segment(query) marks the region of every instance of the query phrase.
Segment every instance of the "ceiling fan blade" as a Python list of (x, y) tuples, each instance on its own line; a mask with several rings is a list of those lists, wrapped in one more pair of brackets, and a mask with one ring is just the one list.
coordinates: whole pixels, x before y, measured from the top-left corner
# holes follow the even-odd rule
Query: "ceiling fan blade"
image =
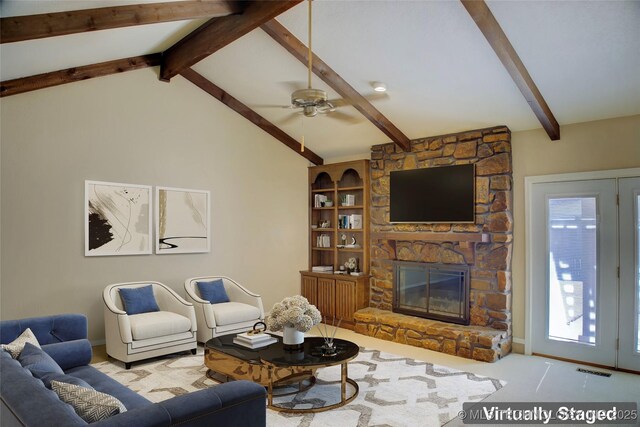
[(328, 102), (336, 108), (342, 107), (344, 106), (348, 106), (353, 105), (347, 99), (339, 98), (337, 99), (333, 99), (326, 101)]
[(353, 124), (357, 124), (362, 122), (363, 120), (362, 118), (350, 115), (340, 111), (334, 110), (335, 111), (330, 111), (326, 113), (326, 117), (342, 121), (346, 123)]
[[(369, 101), (380, 101), (387, 100), (390, 98), (388, 94), (384, 93), (370, 93), (362, 96)], [(327, 101), (337, 108), (345, 106), (350, 106), (355, 103), (351, 100), (343, 98), (339, 98), (337, 99), (332, 99)]]
[(296, 112), (289, 115), (283, 119), (275, 122), (276, 125), (281, 126), (290, 124), (296, 121), (296, 120), (300, 120), (301, 114), (300, 112)]
[(293, 105), (285, 105), (279, 104), (281, 105), (271, 104), (253, 104), (249, 106), (252, 108), (262, 108), (281, 109), (293, 109)]

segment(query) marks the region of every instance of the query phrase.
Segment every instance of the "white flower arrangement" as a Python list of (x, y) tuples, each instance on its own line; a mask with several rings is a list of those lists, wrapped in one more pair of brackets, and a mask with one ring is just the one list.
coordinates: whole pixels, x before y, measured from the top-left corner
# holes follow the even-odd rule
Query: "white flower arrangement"
[(355, 257), (351, 257), (353, 258), (349, 258), (347, 262), (344, 264), (347, 269), (351, 270), (351, 271), (355, 269), (357, 265), (357, 261)]
[(322, 320), (320, 312), (314, 305), (310, 304), (307, 299), (299, 295), (285, 298), (281, 302), (274, 305), (271, 311), (266, 317), (266, 323), (269, 330), (274, 331), (279, 331), (284, 329), (284, 327), (291, 327), (301, 332), (307, 332)]

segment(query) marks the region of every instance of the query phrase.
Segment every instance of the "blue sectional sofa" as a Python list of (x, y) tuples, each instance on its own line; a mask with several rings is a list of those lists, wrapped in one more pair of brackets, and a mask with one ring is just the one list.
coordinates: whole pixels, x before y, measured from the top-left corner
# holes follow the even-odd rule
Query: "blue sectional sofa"
[[(128, 411), (91, 424), (98, 426), (133, 426), (139, 427), (164, 426), (266, 426), (265, 388), (260, 385), (246, 381), (230, 382), (156, 403), (151, 402), (89, 365), (92, 355), (91, 345), (87, 339), (87, 321), (85, 315), (70, 314), (0, 322), (0, 344), (10, 343), (29, 327), (37, 338), (43, 350), (57, 362), (66, 374), (82, 379), (97, 390), (114, 396), (124, 404)], [(75, 413), (71, 406), (61, 401), (54, 392), (46, 388), (41, 380), (35, 377), (7, 352), (0, 350), (0, 423), (3, 427), (22, 426), (79, 426), (88, 424)]]

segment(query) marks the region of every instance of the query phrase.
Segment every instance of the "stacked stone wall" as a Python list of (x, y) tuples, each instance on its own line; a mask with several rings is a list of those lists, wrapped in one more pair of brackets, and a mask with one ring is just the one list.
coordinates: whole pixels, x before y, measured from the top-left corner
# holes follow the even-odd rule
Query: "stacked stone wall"
[[(473, 233), (485, 233), (489, 236), (488, 242), (467, 244), (454, 238), (447, 242), (408, 239), (404, 240), (381, 240), (371, 239), (371, 268), (370, 307), (386, 310), (392, 310), (393, 288), (393, 260), (449, 264), (464, 264), (470, 267), (470, 331), (474, 326), (502, 331), (509, 342), (511, 338), (511, 262), (513, 229), (512, 210), (512, 179), (511, 134), (507, 127), (501, 126), (449, 135), (412, 140), (410, 152), (405, 152), (392, 143), (373, 146), (371, 156), (371, 220), (370, 229), (372, 233), (395, 232), (437, 232), (458, 234)], [(475, 207), (476, 219), (474, 224), (391, 224), (389, 219), (390, 201), (390, 172), (471, 163), (476, 164), (475, 193)], [(505, 351), (497, 351), (496, 355), (502, 355)]]

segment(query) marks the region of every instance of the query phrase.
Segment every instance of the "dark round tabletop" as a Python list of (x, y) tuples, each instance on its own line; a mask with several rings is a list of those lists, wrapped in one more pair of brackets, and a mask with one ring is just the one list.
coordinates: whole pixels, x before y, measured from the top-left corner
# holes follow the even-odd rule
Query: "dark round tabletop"
[(283, 344), (279, 343), (266, 347), (260, 351), (260, 359), (275, 366), (285, 367), (294, 365), (301, 366), (334, 365), (351, 359), (358, 355), (359, 351), (359, 346), (347, 340), (337, 339), (333, 339), (336, 346), (336, 353), (330, 356), (322, 355), (321, 347), (324, 343), (324, 339), (320, 337), (306, 337), (303, 345), (303, 349), (296, 351), (285, 350)]
[(334, 339), (337, 352), (331, 356), (324, 356), (320, 348), (325, 343), (322, 337), (306, 337), (302, 349), (297, 351), (285, 350), (282, 341), (282, 337), (276, 336), (278, 342), (259, 349), (252, 350), (233, 343), (234, 334), (214, 338), (206, 343), (208, 347), (251, 363), (259, 363), (263, 361), (276, 366), (286, 367), (294, 365), (301, 366), (334, 365), (351, 359), (359, 354), (359, 346), (347, 340)]

